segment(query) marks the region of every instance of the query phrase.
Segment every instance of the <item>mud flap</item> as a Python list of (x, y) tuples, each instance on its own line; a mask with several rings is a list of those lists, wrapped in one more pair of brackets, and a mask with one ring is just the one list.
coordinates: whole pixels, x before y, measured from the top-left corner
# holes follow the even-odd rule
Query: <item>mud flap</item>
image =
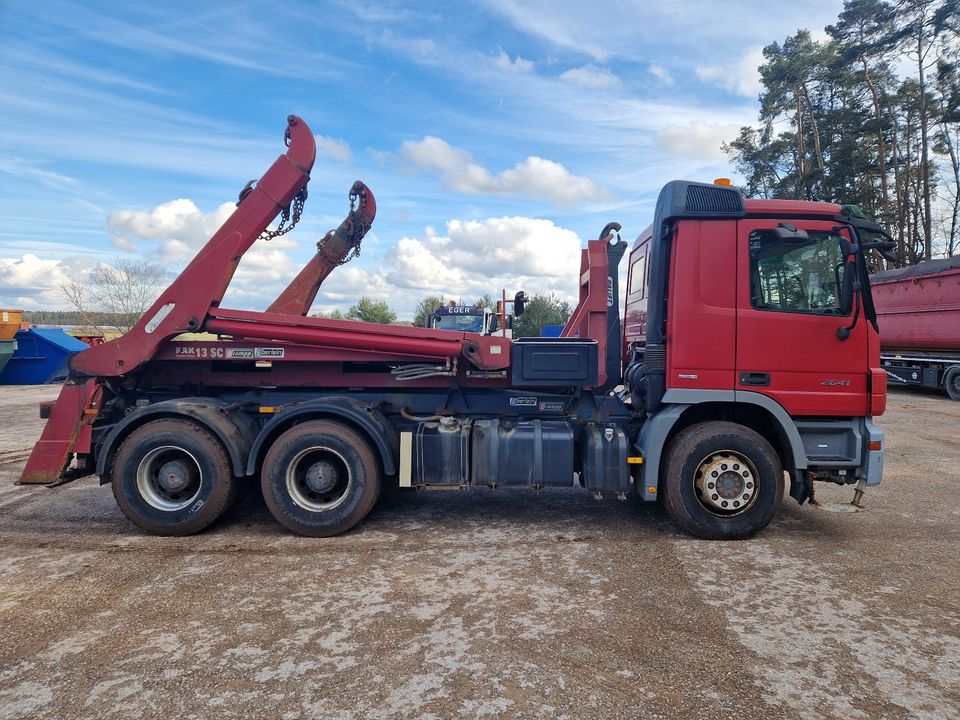
[(792, 471), (791, 476), (790, 489), (789, 494), (801, 505), (808, 500), (813, 501), (813, 488), (812, 481), (807, 473), (800, 469)]

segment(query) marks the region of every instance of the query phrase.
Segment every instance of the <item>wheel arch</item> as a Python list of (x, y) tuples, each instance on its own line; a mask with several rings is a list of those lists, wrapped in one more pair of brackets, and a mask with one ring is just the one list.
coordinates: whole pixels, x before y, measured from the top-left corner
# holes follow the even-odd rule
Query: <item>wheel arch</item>
[(227, 451), (234, 475), (240, 477), (246, 475), (247, 460), (250, 448), (256, 433), (253, 421), (241, 413), (229, 413), (225, 411), (228, 405), (225, 401), (208, 398), (185, 398), (164, 401), (135, 410), (115, 425), (99, 447), (96, 472), (102, 485), (111, 482), (112, 461), (122, 442), (136, 429), (151, 421), (165, 418), (187, 420), (211, 432)]
[(646, 500), (656, 500), (656, 492), (649, 492), (650, 488), (658, 489), (664, 452), (677, 433), (694, 424), (707, 421), (724, 420), (737, 423), (753, 430), (769, 441), (780, 458), (783, 468), (794, 476), (798, 470), (806, 469), (808, 463), (799, 432), (786, 410), (772, 399), (759, 393), (736, 391), (668, 390), (663, 401), (667, 405), (644, 425), (636, 444), (644, 458), (644, 483), (641, 495)]
[(262, 428), (252, 444), (246, 462), (246, 474), (252, 475), (257, 472), (269, 448), (279, 435), (300, 422), (322, 419), (339, 421), (358, 432), (372, 443), (385, 475), (394, 475), (397, 471), (397, 459), (399, 455), (399, 436), (382, 414), (374, 408), (352, 398), (341, 396), (307, 401), (296, 405), (274, 416)]

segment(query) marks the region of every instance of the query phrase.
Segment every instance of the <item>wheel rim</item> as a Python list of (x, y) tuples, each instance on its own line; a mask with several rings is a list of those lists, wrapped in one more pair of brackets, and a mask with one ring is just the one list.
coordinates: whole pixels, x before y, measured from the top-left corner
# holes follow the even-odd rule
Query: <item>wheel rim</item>
[(189, 506), (196, 500), (200, 493), (203, 477), (202, 471), (196, 458), (181, 447), (173, 446), (162, 446), (149, 451), (143, 458), (137, 468), (137, 487), (140, 495), (147, 504), (156, 509), (168, 512), (180, 510)]
[(288, 465), (286, 473), (286, 487), (290, 496), (298, 506), (312, 512), (324, 512), (332, 510), (344, 502), (353, 483), (353, 476), (344, 457), (337, 452), (325, 447), (313, 447), (300, 451)]
[(724, 450), (712, 453), (702, 460), (694, 474), (694, 485), (698, 501), (708, 511), (718, 516), (727, 517), (743, 513), (756, 502), (757, 492), (757, 474), (754, 466), (744, 455), (730, 450)]

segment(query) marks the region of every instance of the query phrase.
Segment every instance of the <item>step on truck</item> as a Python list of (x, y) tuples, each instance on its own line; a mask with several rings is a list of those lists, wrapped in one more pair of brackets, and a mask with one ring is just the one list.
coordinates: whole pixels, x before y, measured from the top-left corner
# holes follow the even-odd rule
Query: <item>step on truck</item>
[[(265, 312), (228, 309), (220, 302), (241, 257), (257, 238), (274, 236), (296, 223), (315, 156), (314, 136), (302, 119), (291, 115), (286, 131), (287, 149), (257, 182), (243, 189), (237, 209), (128, 334), (71, 356), (69, 378), (56, 401), (40, 409), (48, 420), (19, 481), (55, 485), (93, 474), (110, 486), (121, 509), (133, 523), (150, 532), (175, 536), (197, 532), (221, 517), (246, 479), (258, 480), (268, 509), (282, 526), (306, 536), (330, 536), (351, 529), (370, 512), (383, 488), (579, 487), (601, 498), (659, 500), (679, 526), (704, 539), (743, 539), (766, 527), (780, 507), (787, 482), (796, 502), (814, 501), (817, 481), (853, 486), (853, 501), (836, 509), (859, 510), (865, 489), (881, 482), (884, 434), (872, 420), (884, 412), (886, 387), (865, 259), (872, 248), (887, 252), (881, 229), (828, 203), (747, 200), (737, 189), (717, 184), (670, 181), (659, 194), (653, 222), (629, 249), (624, 330), (618, 308), (618, 266), (628, 249), (613, 222), (582, 250), (580, 268), (571, 268), (580, 299), (559, 338), (524, 338), (306, 317), (323, 278), (357, 249), (375, 214), (373, 194), (359, 181), (351, 189), (351, 212), (319, 245), (317, 255)], [(180, 340), (179, 335), (203, 331), (216, 341)]]

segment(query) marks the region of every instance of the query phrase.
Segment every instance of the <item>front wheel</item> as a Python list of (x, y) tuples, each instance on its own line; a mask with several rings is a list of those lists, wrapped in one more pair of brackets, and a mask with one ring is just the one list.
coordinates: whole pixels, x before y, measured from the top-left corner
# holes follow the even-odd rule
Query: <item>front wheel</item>
[(784, 483), (781, 461), (769, 442), (753, 430), (734, 423), (715, 421), (696, 424), (680, 432), (670, 444), (662, 478), (665, 507), (673, 520), (695, 536), (707, 539), (742, 539), (754, 535), (770, 523), (782, 502)]
[(361, 521), (370, 511), (379, 497), (381, 485), (379, 465), (368, 443), (354, 430), (338, 422), (319, 420), (301, 423), (286, 431), (273, 443), (264, 460), (261, 478), (261, 486), (266, 504), (276, 520), (288, 529), (300, 535), (322, 537), (343, 533)]

